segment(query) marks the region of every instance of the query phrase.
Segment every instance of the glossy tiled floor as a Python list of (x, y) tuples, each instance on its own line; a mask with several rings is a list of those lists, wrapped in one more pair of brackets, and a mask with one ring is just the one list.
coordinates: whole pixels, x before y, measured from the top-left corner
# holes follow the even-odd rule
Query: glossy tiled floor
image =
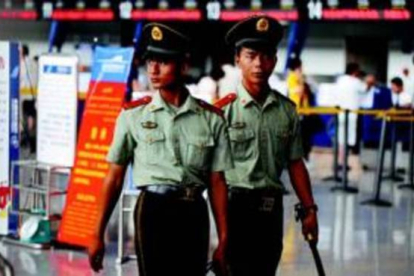
[[(322, 177), (330, 173), (331, 156), (326, 153), (313, 153), (310, 169), (313, 180), (315, 196), (320, 207), (319, 217), (320, 223), (320, 238), (319, 249), (326, 268), (327, 275), (356, 276), (360, 275), (385, 276), (414, 276), (414, 192), (407, 190), (399, 190), (396, 183), (383, 182), (383, 197), (393, 202), (393, 208), (382, 208), (360, 205), (361, 201), (371, 197), (374, 172), (363, 172), (358, 166), (363, 163), (373, 167), (376, 157), (375, 153), (368, 151), (363, 154), (362, 162), (355, 157), (350, 157), (352, 169), (350, 176), (351, 184), (359, 187), (360, 192), (356, 194), (333, 193), (329, 190), (335, 183), (321, 181)], [(89, 269), (86, 256), (83, 252), (74, 252), (62, 250), (54, 250), (39, 252), (7, 245), (0, 244), (0, 253), (7, 257), (15, 267), (16, 275), (95, 275)], [(293, 205), (297, 202), (296, 198), (293, 194), (285, 197), (285, 227), (284, 250), (280, 268), (277, 275), (304, 276), (317, 275), (313, 263), (309, 248), (302, 238), (299, 225), (293, 219)], [(115, 240), (108, 245), (105, 263), (105, 269), (99, 275), (137, 275), (136, 261), (131, 261), (121, 266), (115, 264), (116, 254), (116, 233), (111, 230), (108, 239)], [(402, 166), (406, 165), (407, 156), (400, 154), (397, 165)], [(127, 247), (132, 248), (127, 241)]]

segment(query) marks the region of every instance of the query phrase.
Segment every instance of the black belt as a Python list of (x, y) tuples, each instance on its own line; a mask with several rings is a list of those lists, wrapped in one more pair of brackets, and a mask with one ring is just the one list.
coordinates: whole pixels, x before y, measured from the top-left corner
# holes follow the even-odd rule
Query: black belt
[(143, 187), (141, 190), (160, 195), (171, 196), (186, 201), (194, 201), (202, 197), (202, 194), (204, 190), (204, 188), (200, 186), (194, 185), (187, 185), (183, 186), (177, 185), (164, 185), (160, 184), (162, 185), (151, 185)]
[(234, 197), (243, 198), (252, 204), (254, 208), (260, 211), (266, 212), (270, 212), (274, 210), (274, 206), (276, 205), (276, 200), (282, 200), (283, 196), (282, 190), (275, 188), (267, 188), (251, 189), (236, 187), (230, 187), (229, 192), (229, 198), (231, 199)]

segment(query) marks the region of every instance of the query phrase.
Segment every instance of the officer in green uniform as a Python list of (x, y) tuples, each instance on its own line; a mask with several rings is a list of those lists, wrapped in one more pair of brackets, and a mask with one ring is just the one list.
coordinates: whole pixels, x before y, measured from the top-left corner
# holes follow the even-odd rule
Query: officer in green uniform
[(283, 35), (282, 26), (275, 20), (265, 16), (254, 16), (238, 23), (227, 33), (226, 41), (235, 48), (235, 60), (242, 73), (242, 79), (235, 92), (216, 102), (216, 106), (224, 109), (228, 125), (235, 168), (225, 173), (229, 188), (229, 257), (232, 276), (274, 276), (282, 253), (283, 225), (283, 202), (282, 193), (284, 188), (280, 178), (283, 169), (287, 168), (294, 188), (307, 213), (303, 225), (303, 233), (307, 239), (318, 239), (317, 209), (313, 199), (308, 172), (302, 159), (303, 155), (299, 118), (291, 101), (269, 87), (268, 80), (276, 64), (276, 48)]
[(110, 170), (103, 187), (101, 213), (96, 231), (96, 236), (89, 249), (90, 262), (95, 271), (101, 269), (104, 246), (103, 238), (104, 230), (121, 191), (126, 167), (132, 163), (133, 181), (141, 191), (135, 210), (136, 246), (140, 276), (161, 276), (166, 275), (197, 276), (206, 275), (207, 258), (209, 247), (209, 219), (207, 205), (201, 193), (207, 188), (218, 228), (219, 245), (213, 257), (218, 269), (225, 273), (225, 256), (227, 240), (227, 190), (223, 171), (233, 169), (227, 127), (221, 110), (192, 97), (184, 86), (183, 79), (186, 71), (189, 48), (189, 39), (170, 27), (152, 22), (143, 29), (144, 48), (149, 78), (153, 86), (157, 91), (153, 98), (148, 97), (131, 104), (119, 114), (113, 141), (107, 159), (110, 163)]

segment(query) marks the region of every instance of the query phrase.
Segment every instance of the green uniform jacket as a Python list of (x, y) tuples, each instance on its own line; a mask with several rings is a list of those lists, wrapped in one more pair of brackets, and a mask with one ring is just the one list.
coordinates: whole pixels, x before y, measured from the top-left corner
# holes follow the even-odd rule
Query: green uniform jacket
[(233, 169), (226, 172), (226, 180), (230, 186), (254, 189), (269, 187), (283, 188), (280, 178), (282, 171), (290, 161), (299, 159), (303, 157), (303, 153), (300, 126), (300, 121), (296, 111), (295, 105), (288, 99), (276, 91), (269, 89), (267, 97), (263, 105), (259, 105), (250, 95), (241, 83), (237, 88), (237, 98), (231, 103), (224, 107), (225, 115), (229, 128), (229, 133), (233, 158), (235, 166)]
[(220, 115), (221, 111), (189, 95), (183, 105), (177, 108), (167, 104), (157, 92), (150, 103), (127, 110), (123, 110), (117, 119), (115, 132), (112, 144), (107, 157), (107, 161), (121, 165), (132, 163), (133, 179), (135, 185), (140, 186), (163, 184), (176, 185), (205, 185), (211, 172), (224, 171), (233, 168), (227, 128), (224, 118)]

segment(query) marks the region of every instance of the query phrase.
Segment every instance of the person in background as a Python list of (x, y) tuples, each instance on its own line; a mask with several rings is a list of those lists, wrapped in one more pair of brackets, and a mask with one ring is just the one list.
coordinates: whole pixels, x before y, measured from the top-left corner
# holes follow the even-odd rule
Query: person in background
[(363, 108), (368, 109), (372, 109), (374, 106), (374, 99), (376, 94), (380, 93), (380, 90), (377, 84), (376, 76), (373, 74), (368, 74), (364, 77), (364, 81), (366, 85), (366, 91), (360, 98), (360, 107)]
[(404, 89), (404, 84), (403, 80), (399, 77), (394, 77), (391, 81), (392, 102), (394, 107), (397, 108), (408, 108), (411, 106), (412, 102), (411, 95), (407, 92)]
[(140, 91), (142, 90), (141, 83), (140, 85), (139, 79), (139, 75), (140, 59), (138, 55), (138, 51), (135, 51), (131, 67), (131, 71), (130, 76), (131, 80), (131, 92)]
[[(368, 73), (364, 80), (366, 84), (366, 91), (365, 95), (361, 95), (361, 108), (366, 109), (386, 110), (392, 108), (392, 104), (391, 93), (390, 89), (384, 85), (378, 82), (378, 81), (375, 75), (376, 74)], [(380, 135), (382, 128), (382, 122), (373, 116), (361, 116), (359, 123), (359, 129), (361, 132), (361, 138), (363, 142), (365, 148), (370, 148), (377, 149), (379, 145)], [(366, 171), (373, 169), (366, 164), (362, 164), (362, 169)]]
[[(289, 70), (287, 79), (288, 95), (291, 100), (296, 104), (296, 108), (309, 108), (313, 103), (313, 95), (310, 89), (310, 87), (306, 82), (305, 77), (303, 73), (302, 61), (298, 58), (294, 58), (289, 61)], [(320, 126), (320, 121), (318, 115), (308, 115), (306, 116), (301, 116), (301, 126), (304, 155), (305, 160), (309, 162), (309, 157), (312, 147), (312, 138), (314, 134), (318, 129), (318, 126)]]
[(28, 93), (34, 97), (37, 87), (37, 64), (33, 58), (33, 61), (30, 57), (30, 50), (28, 45), (23, 44), (20, 49), (20, 89), (25, 92)]
[(241, 74), (239, 69), (233, 65), (231, 64), (223, 64), (221, 68), (224, 73), (224, 76), (220, 79), (219, 84), (219, 98), (222, 98), (228, 94), (228, 93), (233, 92), (236, 90), (236, 83), (238, 83), (241, 77)]
[[(366, 84), (360, 79), (361, 73), (360, 65), (354, 62), (347, 64), (345, 74), (339, 77), (336, 82), (336, 92), (337, 106), (345, 110), (356, 110), (360, 108), (361, 97), (366, 94)], [(353, 153), (358, 154), (359, 152), (358, 125), (358, 116), (354, 113), (348, 113), (348, 127), (347, 146), (350, 146)], [(339, 114), (339, 125), (338, 129), (339, 135), (339, 162), (343, 162), (345, 155), (344, 149), (345, 139), (344, 137), (346, 112)]]
[(347, 63), (345, 74), (339, 77), (336, 82), (337, 90), (337, 103), (340, 107), (344, 109), (355, 110), (360, 107), (360, 95), (365, 93), (366, 89), (365, 84), (361, 81), (360, 77), (361, 72), (360, 67), (358, 63)]
[(205, 76), (201, 78), (197, 85), (196, 93), (193, 95), (209, 103), (213, 103), (218, 99), (219, 95), (219, 81), (224, 77), (224, 73), (220, 66), (216, 65), (217, 66), (213, 66), (212, 70)]
[(298, 58), (294, 58), (289, 61), (289, 70), (287, 79), (288, 93), (289, 98), (295, 103), (297, 108), (304, 108), (309, 107), (309, 88), (308, 90), (305, 83), (305, 79), (302, 68), (302, 61)]
[(410, 97), (414, 97), (414, 77), (411, 73), (410, 69), (406, 67), (404, 69), (403, 67), (401, 78), (403, 82), (404, 86), (404, 91), (410, 95)]
[(36, 102), (33, 100), (25, 100), (22, 104), (22, 124), (21, 139), (21, 145), (29, 149), (29, 153), (32, 154), (36, 153), (36, 148), (37, 144), (36, 139), (36, 131), (37, 131), (36, 127), (37, 119), (36, 121), (37, 115)]

